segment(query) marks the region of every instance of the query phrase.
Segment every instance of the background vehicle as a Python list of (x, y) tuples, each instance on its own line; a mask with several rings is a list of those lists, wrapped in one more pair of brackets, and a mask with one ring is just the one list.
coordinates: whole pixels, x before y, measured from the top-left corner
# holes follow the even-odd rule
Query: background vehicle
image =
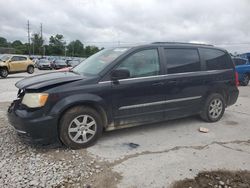
[(31, 60), (34, 62), (34, 67), (37, 68), (39, 60), (38, 58), (35, 58)]
[(50, 141), (58, 139), (71, 148), (87, 147), (94, 143), (104, 130), (111, 130), (148, 123), (152, 123), (199, 114), (202, 119), (208, 122), (215, 122), (220, 120), (224, 113), (226, 107), (235, 103), (238, 97), (237, 76), (233, 62), (227, 51), (208, 45), (203, 45), (180, 43), (154, 43), (152, 44), (128, 48), (117, 48), (105, 49), (90, 57), (68, 72), (57, 72), (40, 75), (24, 79), (15, 84), (19, 89), (18, 99), (13, 102), (8, 111), (9, 120), (17, 131), (30, 138), (41, 141)]
[(52, 68), (49, 60), (45, 59), (40, 59), (37, 63), (37, 67), (39, 70), (50, 69), (51, 71)]
[(250, 53), (242, 53), (244, 54), (240, 54), (239, 57), (249, 60), (247, 61), (250, 62)]
[(9, 75), (8, 74), (14, 73), (27, 72), (30, 74), (32, 74), (34, 71), (34, 65), (33, 61), (30, 60), (27, 56), (21, 55), (9, 55), (5, 54), (7, 55), (2, 55), (0, 59), (0, 76), (4, 78), (5, 78)]
[(55, 69), (59, 69), (64, 68), (68, 66), (66, 63), (66, 60), (55, 60), (53, 64), (53, 68)]
[(242, 58), (236, 57), (238, 58), (234, 57), (236, 58), (233, 58), (234, 63), (235, 63), (237, 73), (238, 71), (240, 85), (245, 86), (247, 86), (249, 84), (250, 74), (250, 65), (248, 59)]
[(80, 61), (74, 60), (69, 60), (68, 62), (67, 60), (67, 65), (68, 67), (72, 67), (72, 68), (78, 65), (79, 63), (80, 65)]

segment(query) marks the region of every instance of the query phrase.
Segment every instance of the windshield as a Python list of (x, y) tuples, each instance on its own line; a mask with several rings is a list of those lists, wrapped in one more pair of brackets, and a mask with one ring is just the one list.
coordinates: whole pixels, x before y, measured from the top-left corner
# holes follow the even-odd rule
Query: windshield
[(49, 61), (45, 59), (42, 59), (38, 62), (41, 63), (45, 64), (49, 63)]
[(65, 65), (67, 63), (63, 60), (56, 60), (55, 63), (59, 65)]
[(2, 55), (1, 57), (0, 55), (0, 60), (2, 61), (6, 61), (11, 58), (10, 57), (9, 55)]
[(91, 56), (84, 61), (84, 63), (81, 63), (74, 68), (71, 70), (80, 74), (91, 75), (96, 75), (98, 74), (107, 66), (114, 60), (119, 56), (124, 53), (129, 49), (127, 48), (116, 48), (112, 49), (105, 49)]

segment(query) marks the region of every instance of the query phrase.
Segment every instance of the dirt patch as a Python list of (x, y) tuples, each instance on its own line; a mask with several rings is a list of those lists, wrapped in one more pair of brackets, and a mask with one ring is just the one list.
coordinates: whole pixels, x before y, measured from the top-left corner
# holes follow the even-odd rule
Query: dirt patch
[(234, 121), (226, 121), (225, 124), (228, 125), (238, 125), (238, 122)]
[(218, 171), (205, 172), (201, 172), (193, 179), (187, 179), (175, 182), (172, 188), (207, 188), (211, 187), (216, 188), (250, 188), (250, 171), (230, 171), (220, 170)]

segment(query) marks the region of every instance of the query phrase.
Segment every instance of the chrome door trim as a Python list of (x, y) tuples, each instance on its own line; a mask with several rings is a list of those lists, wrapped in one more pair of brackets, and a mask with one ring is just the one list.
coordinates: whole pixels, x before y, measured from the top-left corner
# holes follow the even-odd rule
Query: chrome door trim
[[(160, 75), (148, 76), (144, 77), (130, 78), (119, 80), (117, 81), (121, 82), (134, 80), (147, 79), (154, 78), (167, 77), (171, 76), (172, 77), (180, 75), (197, 74), (197, 75), (201, 73), (220, 73), (225, 72), (230, 70), (234, 70), (232, 69), (224, 69), (220, 70), (214, 70), (202, 71), (190, 72), (178, 73), (170, 74)], [(102, 81), (98, 82), (98, 84), (112, 83), (111, 82), (113, 81)]]
[(14, 129), (17, 130), (15, 131), (21, 134), (26, 134), (26, 132), (18, 129)]
[(102, 82), (98, 82), (98, 84), (102, 84), (111, 83), (113, 81), (100, 81)]
[(123, 106), (118, 109), (120, 110), (131, 109), (136, 108), (149, 106), (156, 105), (164, 104), (166, 102), (164, 101), (156, 101), (158, 102), (147, 103), (139, 104), (135, 105)]
[(184, 101), (198, 99), (202, 97), (203, 96), (196, 96), (192, 97), (188, 97), (175, 99), (160, 101), (149, 103), (138, 104), (134, 105), (124, 106), (120, 107), (119, 110), (124, 110), (136, 108), (151, 106), (156, 105), (167, 104), (171, 103)]

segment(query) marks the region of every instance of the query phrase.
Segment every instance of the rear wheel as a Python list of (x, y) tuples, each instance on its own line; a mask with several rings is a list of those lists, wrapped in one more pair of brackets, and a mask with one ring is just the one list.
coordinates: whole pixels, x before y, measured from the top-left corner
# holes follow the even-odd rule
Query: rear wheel
[(33, 74), (34, 72), (34, 67), (32, 66), (28, 66), (27, 71), (29, 74)]
[(4, 78), (6, 78), (8, 75), (8, 70), (5, 68), (1, 68), (0, 71), (0, 76)]
[(241, 82), (242, 87), (243, 86), (247, 86), (249, 83), (249, 76), (246, 74), (244, 74), (243, 79)]
[(225, 109), (225, 101), (222, 95), (217, 93), (216, 93), (208, 96), (207, 100), (206, 100), (204, 108), (200, 116), (201, 116), (202, 119), (208, 122), (215, 122), (220, 120), (224, 113)]
[(74, 107), (69, 110), (65, 113), (61, 119), (60, 123), (59, 132), (61, 141), (67, 146), (73, 149), (75, 149), (84, 148), (92, 145), (98, 138), (101, 134), (103, 129), (102, 128), (102, 123), (101, 118), (98, 112), (91, 108), (82, 106), (77, 106), (79, 107)]

